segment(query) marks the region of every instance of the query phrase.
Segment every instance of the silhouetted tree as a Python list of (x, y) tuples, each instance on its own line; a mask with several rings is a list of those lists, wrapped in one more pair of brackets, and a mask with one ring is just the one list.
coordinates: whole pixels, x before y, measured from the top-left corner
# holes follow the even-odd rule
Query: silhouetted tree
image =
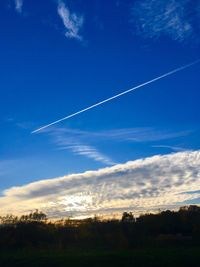
[(121, 221), (124, 222), (135, 222), (135, 219), (132, 213), (133, 212), (124, 212), (122, 216), (122, 217)]
[(29, 214), (28, 220), (35, 221), (45, 221), (47, 219), (47, 215), (45, 213), (41, 212), (40, 212), (37, 210), (33, 211), (35, 212)]
[(66, 219), (55, 222), (48, 221), (46, 214), (37, 210), (29, 214), (20, 217), (9, 215), (0, 217), (1, 224), (0, 231), (0, 248), (26, 248), (30, 247), (65, 248), (71, 247), (88, 248), (126, 248), (131, 247), (146, 246), (154, 244), (178, 244), (175, 242), (189, 242), (193, 244), (200, 244), (200, 207), (193, 205), (182, 207), (177, 211), (172, 211), (168, 210), (160, 212), (156, 214), (144, 214), (135, 219), (132, 212), (123, 212), (121, 220), (101, 220), (97, 217), (81, 220)]

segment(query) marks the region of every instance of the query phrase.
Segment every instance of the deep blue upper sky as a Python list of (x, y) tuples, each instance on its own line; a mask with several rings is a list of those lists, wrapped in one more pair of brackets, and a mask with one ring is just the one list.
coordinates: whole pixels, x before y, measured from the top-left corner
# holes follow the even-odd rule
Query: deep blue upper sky
[[(200, 54), (199, 36), (200, 30), (200, 5), (191, 1), (181, 0), (170, 13), (173, 17), (166, 17), (169, 13), (163, 11), (162, 2), (148, 13), (144, 4), (155, 5), (155, 1), (115, 0), (104, 1), (96, 0), (57, 1), (11, 0), (1, 0), (0, 5), (0, 115), (0, 141), (0, 189), (22, 184), (44, 178), (58, 177), (64, 174), (99, 168), (105, 166), (138, 158), (178, 151), (200, 149), (199, 132), (200, 113), (199, 109), (200, 87), (200, 65), (197, 65), (101, 106), (59, 124), (40, 134), (29, 134), (35, 128), (61, 118), (113, 95), (199, 58)], [(163, 12), (159, 21), (153, 18)], [(165, 11), (170, 7), (163, 6)]]

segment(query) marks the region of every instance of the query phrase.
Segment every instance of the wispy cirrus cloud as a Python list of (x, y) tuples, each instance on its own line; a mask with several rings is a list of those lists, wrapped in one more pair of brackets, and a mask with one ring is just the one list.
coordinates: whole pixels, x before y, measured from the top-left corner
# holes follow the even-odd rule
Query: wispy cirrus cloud
[(74, 143), (76, 144), (71, 144), (61, 148), (64, 149), (70, 150), (75, 154), (87, 157), (94, 160), (102, 163), (108, 165), (114, 165), (115, 163), (115, 162), (111, 160), (111, 158), (100, 152), (95, 147), (87, 145), (83, 145), (78, 143)]
[(163, 145), (154, 145), (151, 147), (158, 148), (166, 148), (176, 152), (187, 151), (192, 149), (187, 149), (183, 147), (177, 146)]
[(65, 35), (68, 38), (73, 39), (82, 40), (82, 37), (79, 32), (80, 32), (81, 29), (84, 21), (83, 16), (78, 16), (77, 14), (73, 13), (71, 13), (69, 9), (65, 4), (64, 2), (60, 1), (59, 1), (57, 10), (60, 17), (61, 18), (66, 30)]
[(63, 150), (67, 150), (72, 152), (73, 154), (83, 156), (101, 163), (108, 165), (114, 165), (115, 163), (112, 159), (103, 153), (101, 152), (93, 145), (88, 144), (89, 140), (89, 134), (83, 132), (83, 131), (61, 128), (55, 128), (49, 131), (46, 131), (55, 145), (60, 149)]
[(192, 131), (191, 130), (173, 131), (167, 130), (169, 131), (163, 130), (161, 130), (150, 127), (145, 127), (141, 128), (128, 128), (116, 129), (105, 131), (100, 131), (93, 134), (101, 138), (110, 139), (118, 141), (142, 142), (152, 142), (156, 141), (167, 140), (181, 137), (189, 135)]
[[(98, 214), (105, 214), (114, 212), (121, 212), (125, 210), (132, 210), (136, 212), (142, 212), (160, 208), (178, 207), (187, 201), (191, 201), (200, 197), (200, 151), (186, 151), (162, 156), (160, 155), (128, 162), (124, 164), (120, 164), (106, 168), (77, 174), (73, 174), (53, 179), (43, 180), (25, 185), (20, 187), (13, 187), (4, 191), (3, 195), (0, 199), (1, 213), (16, 213), (16, 206), (18, 207), (17, 213), (23, 213), (38, 208), (48, 213), (49, 216), (55, 217), (72, 215), (74, 216)], [(194, 191), (194, 194), (188, 194), (189, 191)]]
[(15, 0), (15, 8), (17, 12), (21, 13), (22, 11), (23, 4), (23, 0)]
[(181, 42), (190, 40), (199, 39), (199, 33), (200, 29), (198, 21), (199, 21), (199, 5), (198, 1), (188, 0), (179, 0), (181, 1), (171, 0), (166, 1), (158, 0), (148, 0), (140, 1), (138, 0), (134, 2), (132, 9), (132, 22), (135, 26), (137, 33), (144, 37), (149, 38), (158, 38), (164, 36), (168, 37), (174, 40)]
[(97, 147), (100, 146), (101, 142), (129, 142), (133, 143), (152, 142), (163, 140), (167, 140), (182, 137), (188, 135), (191, 131), (188, 130), (176, 132), (168, 131), (157, 130), (149, 127), (143, 128), (132, 128), (116, 129), (101, 131), (88, 131), (76, 129), (68, 128), (58, 128), (54, 127), (54, 128), (44, 130), (42, 134), (47, 134), (50, 138), (51, 142), (55, 145), (61, 150), (67, 150), (73, 153), (73, 154), (83, 156), (101, 163), (108, 165), (113, 165), (117, 163), (104, 153), (100, 152)]
[(48, 130), (42, 131), (45, 133), (52, 133), (58, 136), (60, 134), (65, 135), (69, 137), (70, 136), (81, 138), (83, 140), (110, 140), (122, 141), (145, 142), (150, 142), (155, 141), (166, 140), (186, 136), (193, 132), (193, 130), (179, 130), (181, 131), (162, 130), (151, 127), (131, 128), (123, 128), (107, 130), (91, 131), (69, 128), (57, 128), (53, 128)]
[(188, 135), (193, 131), (189, 130), (184, 130), (176, 132), (171, 131), (157, 130), (153, 128), (148, 127), (140, 128), (128, 128), (116, 129), (100, 131), (88, 131), (76, 129), (68, 128), (60, 128), (54, 127), (54, 128), (43, 130), (42, 134), (45, 134), (49, 136), (51, 142), (55, 145), (61, 150), (67, 150), (73, 153), (73, 154), (82, 156), (94, 160), (103, 164), (110, 165), (116, 164), (116, 162), (109, 156), (104, 153), (100, 152), (98, 147), (100, 147), (102, 142), (111, 142), (120, 143), (124, 142), (129, 143), (150, 143), (163, 140), (168, 140), (178, 138), (180, 138)]

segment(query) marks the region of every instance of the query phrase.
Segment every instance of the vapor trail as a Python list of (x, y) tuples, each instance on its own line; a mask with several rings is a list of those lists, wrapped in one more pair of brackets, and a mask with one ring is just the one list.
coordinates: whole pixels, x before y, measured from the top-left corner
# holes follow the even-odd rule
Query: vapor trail
[(175, 69), (160, 76), (148, 81), (120, 93), (104, 100), (90, 106), (86, 108), (74, 113), (63, 118), (57, 120), (53, 122), (39, 128), (31, 132), (31, 133), (35, 133), (47, 128), (62, 121), (66, 120), (79, 114), (94, 108), (105, 103), (110, 101), (123, 95), (138, 89), (154, 82), (171, 75), (183, 70), (192, 66), (200, 62), (200, 59), (197, 60), (193, 62)]

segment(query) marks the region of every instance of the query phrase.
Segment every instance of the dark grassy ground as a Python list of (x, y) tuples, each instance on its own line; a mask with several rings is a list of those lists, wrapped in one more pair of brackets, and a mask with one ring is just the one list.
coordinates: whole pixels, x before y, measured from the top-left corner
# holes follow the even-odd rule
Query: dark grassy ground
[(79, 266), (83, 267), (86, 266), (98, 267), (107, 266), (120, 266), (124, 267), (129, 266), (154, 267), (164, 267), (168, 266), (173, 267), (182, 267), (186, 266), (195, 267), (200, 267), (200, 247), (184, 248), (178, 247), (180, 248), (153, 248), (137, 249), (122, 251), (95, 251), (65, 250), (67, 251), (41, 250), (22, 250), (6, 252), (0, 251), (0, 266), (5, 267), (13, 267), (17, 266), (22, 267), (24, 266), (29, 267), (41, 267), (46, 266), (50, 267)]

